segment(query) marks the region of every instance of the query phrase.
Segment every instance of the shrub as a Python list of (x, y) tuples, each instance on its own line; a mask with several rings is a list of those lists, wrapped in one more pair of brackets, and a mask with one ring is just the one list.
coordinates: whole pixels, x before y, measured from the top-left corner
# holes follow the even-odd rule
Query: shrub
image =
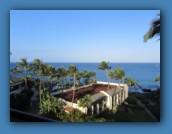
[(127, 102), (130, 104), (137, 104), (136, 100), (134, 98), (130, 97), (129, 97), (124, 101)]
[(152, 98), (157, 101), (160, 99), (160, 95), (157, 95)]
[(145, 108), (141, 106), (137, 105), (133, 106), (128, 106), (132, 109), (136, 109), (141, 110), (145, 110)]
[(144, 104), (149, 104), (149, 101), (147, 100), (141, 100), (141, 103)]
[(142, 100), (146, 98), (146, 96), (139, 94), (137, 94), (136, 97), (137, 99)]

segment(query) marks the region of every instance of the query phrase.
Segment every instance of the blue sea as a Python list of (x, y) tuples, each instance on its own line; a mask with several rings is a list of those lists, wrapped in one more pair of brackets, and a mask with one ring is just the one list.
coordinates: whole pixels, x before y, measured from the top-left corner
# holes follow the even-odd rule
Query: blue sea
[[(142, 87), (143, 88), (149, 88), (153, 90), (156, 90), (161, 85), (157, 82), (155, 82), (153, 81), (156, 76), (157, 78), (160, 74), (160, 63), (109, 63), (109, 66), (111, 66), (111, 71), (113, 71), (116, 67), (120, 67), (121, 68), (125, 71), (126, 75), (126, 77), (131, 77), (135, 79)], [(74, 64), (77, 68), (79, 72), (81, 72), (85, 69), (88, 71), (92, 71), (96, 72), (96, 76), (98, 81), (107, 81), (106, 75), (104, 70), (99, 70), (97, 69), (100, 63), (48, 63), (46, 64), (53, 65), (55, 68), (64, 67), (66, 70), (69, 65)], [(10, 69), (16, 67), (16, 63), (12, 62), (10, 64)], [(111, 81), (109, 82), (115, 82), (115, 80)]]

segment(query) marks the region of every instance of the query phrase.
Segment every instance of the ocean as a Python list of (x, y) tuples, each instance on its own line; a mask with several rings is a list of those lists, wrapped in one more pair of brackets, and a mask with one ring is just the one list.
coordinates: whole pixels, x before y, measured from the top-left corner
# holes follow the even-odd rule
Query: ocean
[[(160, 86), (159, 82), (155, 82), (153, 81), (156, 76), (157, 78), (160, 74), (160, 63), (109, 63), (109, 66), (112, 68), (108, 71), (113, 71), (116, 67), (120, 67), (121, 68), (125, 71), (126, 75), (125, 77), (131, 77), (137, 81), (142, 87), (143, 88), (148, 88), (152, 90), (156, 90)], [(66, 70), (69, 65), (74, 64), (77, 68), (79, 72), (82, 72), (85, 68), (89, 73), (89, 71), (93, 71), (96, 72), (96, 76), (98, 81), (107, 81), (106, 75), (104, 70), (99, 70), (97, 69), (100, 63), (49, 63), (49, 62), (46, 64), (53, 65), (55, 68), (64, 67)], [(11, 69), (17, 66), (15, 62), (11, 62), (10, 65), (10, 69)], [(114, 80), (112, 81), (109, 82), (118, 82)]]

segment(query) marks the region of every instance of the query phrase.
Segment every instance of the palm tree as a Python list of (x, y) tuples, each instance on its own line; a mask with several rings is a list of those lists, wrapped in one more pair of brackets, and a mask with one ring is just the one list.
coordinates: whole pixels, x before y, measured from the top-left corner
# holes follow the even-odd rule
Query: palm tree
[[(57, 69), (57, 75), (59, 75), (63, 82), (63, 88), (64, 90), (65, 84), (65, 78), (67, 77), (68, 73), (69, 72), (62, 67), (61, 67)], [(63, 90), (61, 91), (63, 92)]]
[(109, 66), (109, 62), (107, 63), (104, 61), (102, 61), (98, 67), (98, 69), (103, 70), (105, 70), (107, 78), (108, 84), (108, 91), (109, 89), (109, 83), (108, 74), (108, 70), (112, 68), (110, 67)]
[(21, 68), (17, 68), (17, 74), (20, 74), (20, 78), (23, 72)]
[(83, 83), (85, 86), (85, 78), (87, 78), (88, 72), (85, 68), (82, 73)]
[(125, 78), (125, 82), (128, 86), (129, 84), (129, 87), (133, 87), (132, 86), (136, 87), (136, 86), (140, 88), (143, 88), (139, 85), (138, 81), (135, 80), (130, 77), (126, 77), (128, 78)]
[(159, 82), (159, 86), (160, 84), (160, 75), (154, 79), (154, 82)]
[(48, 77), (49, 86), (48, 84), (50, 91), (51, 91), (53, 87), (53, 78), (51, 76), (56, 73), (56, 71), (54, 67), (55, 66), (49, 65), (47, 69)]
[(82, 73), (78, 72), (76, 74), (76, 79), (80, 84), (80, 80), (82, 76)]
[(114, 76), (114, 72), (113, 71), (109, 71), (108, 73), (108, 77), (109, 76), (111, 80), (115, 78)]
[(39, 82), (40, 80), (39, 87), (39, 93), (40, 101), (40, 105), (42, 108), (41, 99), (41, 91), (42, 77), (45, 73), (47, 65), (46, 64), (42, 64), (44, 63), (40, 60), (38, 59), (35, 59), (34, 62), (29, 65), (29, 71), (32, 70), (37, 73), (38, 73), (40, 78)]
[(69, 74), (73, 75), (74, 79), (74, 87), (72, 99), (72, 106), (73, 108), (73, 104), (75, 93), (75, 80), (76, 74), (78, 70), (75, 65), (70, 65), (69, 67), (68, 65), (68, 70)]
[(79, 100), (79, 107), (83, 107), (84, 108), (88, 106), (92, 101), (91, 99), (91, 95), (87, 94), (83, 97), (83, 98)]
[(17, 73), (18, 75), (17, 69), (18, 68), (12, 68), (14, 69), (10, 69), (10, 73), (15, 75), (15, 78)]
[(160, 75), (154, 79), (154, 82), (159, 82), (160, 80)]
[(130, 77), (126, 77), (128, 78), (125, 78), (124, 82), (129, 86), (129, 90), (130, 88), (130, 87), (134, 85), (135, 81), (135, 80)]
[(151, 26), (149, 30), (144, 36), (144, 42), (145, 42), (150, 39), (154, 37), (156, 35), (160, 36), (160, 18), (160, 14), (157, 14), (158, 17), (159, 15), (159, 18), (156, 19), (151, 22)]
[(45, 90), (44, 89), (41, 95), (42, 97), (41, 104), (42, 102), (42, 107), (40, 109), (40, 113), (48, 116), (49, 117), (56, 115), (60, 114), (59, 113), (59, 111), (64, 111), (63, 107), (62, 107), (57, 99), (48, 92)]
[(121, 80), (124, 85), (125, 72), (124, 70), (118, 67), (114, 70), (114, 78), (118, 79), (118, 82)]
[(20, 58), (21, 62), (17, 62), (17, 67), (25, 69), (24, 70), (25, 79), (24, 77), (25, 80), (25, 87), (27, 87), (27, 79), (26, 74), (27, 76), (27, 71), (28, 65), (27, 58), (21, 58), (21, 60)]
[(96, 73), (94, 71), (90, 71), (92, 72), (89, 72), (90, 77), (93, 77), (94, 79), (95, 80), (92, 82), (96, 82)]

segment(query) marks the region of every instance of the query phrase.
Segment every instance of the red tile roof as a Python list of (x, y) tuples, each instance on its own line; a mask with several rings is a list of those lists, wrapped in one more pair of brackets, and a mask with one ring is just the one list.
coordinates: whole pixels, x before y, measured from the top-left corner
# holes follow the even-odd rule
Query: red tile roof
[[(77, 99), (78, 100), (82, 98), (87, 94), (90, 94), (91, 96), (100, 92), (101, 91), (106, 91), (104, 92), (108, 91), (108, 85), (106, 84), (93, 84), (92, 86), (84, 87), (77, 90), (75, 90), (74, 104), (75, 103), (77, 103)], [(70, 102), (72, 102), (73, 90), (71, 90), (66, 92), (65, 92), (62, 94), (55, 95), (56, 98), (61, 97)], [(109, 85), (109, 89), (112, 89), (116, 87), (115, 85)]]
[(65, 111), (69, 113), (73, 110), (75, 109), (71, 107), (67, 107), (66, 106)]

